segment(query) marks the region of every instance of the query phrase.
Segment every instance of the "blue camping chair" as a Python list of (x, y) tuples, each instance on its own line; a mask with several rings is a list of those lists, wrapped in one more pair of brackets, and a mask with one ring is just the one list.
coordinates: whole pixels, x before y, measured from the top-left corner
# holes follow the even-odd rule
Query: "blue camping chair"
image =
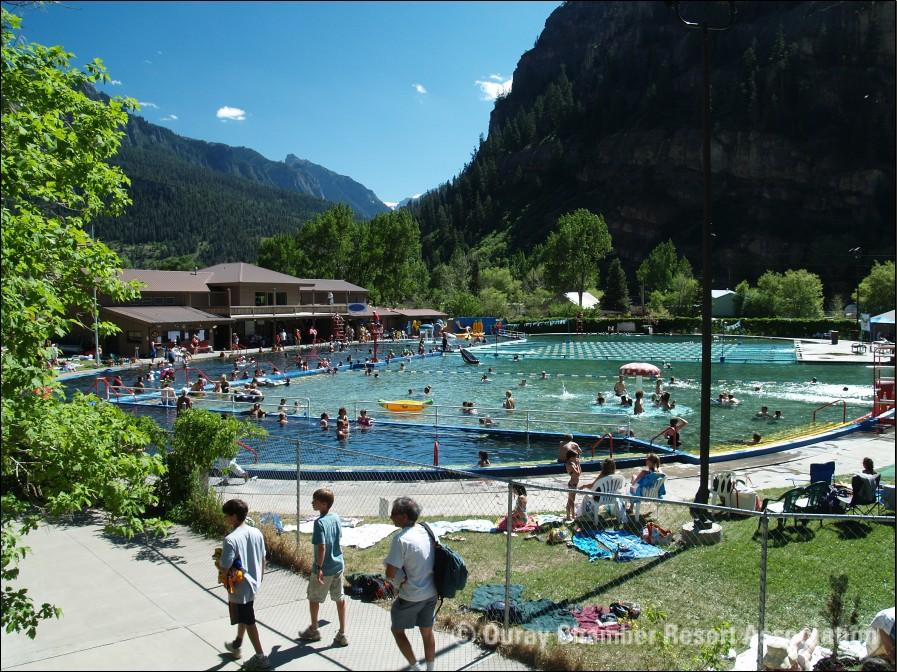
[(810, 472), (809, 479), (800, 478), (789, 478), (795, 483), (799, 481), (807, 483), (812, 483), (825, 482), (831, 484), (835, 473), (835, 462), (831, 461), (826, 463), (818, 463), (810, 465)]

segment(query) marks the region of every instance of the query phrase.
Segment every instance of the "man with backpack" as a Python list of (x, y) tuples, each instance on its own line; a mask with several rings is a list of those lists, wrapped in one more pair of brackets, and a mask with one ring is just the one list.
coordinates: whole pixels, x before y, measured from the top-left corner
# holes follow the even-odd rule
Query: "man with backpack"
[(397, 586), (398, 593), (391, 609), (392, 633), (401, 652), (409, 663), (409, 669), (423, 670), (418, 664), (405, 630), (419, 627), (423, 643), (427, 670), (433, 670), (435, 662), (435, 640), (433, 628), (438, 593), (434, 579), (436, 547), (426, 529), (417, 523), (422, 508), (410, 497), (399, 497), (392, 503), (391, 520), (403, 530), (393, 537), (389, 553), (385, 560), (385, 576)]

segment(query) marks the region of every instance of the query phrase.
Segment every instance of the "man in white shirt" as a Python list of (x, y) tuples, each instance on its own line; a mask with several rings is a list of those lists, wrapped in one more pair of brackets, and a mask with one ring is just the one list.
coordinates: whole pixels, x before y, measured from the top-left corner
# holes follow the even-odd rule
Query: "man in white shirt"
[(391, 516), (393, 523), (402, 528), (401, 532), (393, 537), (389, 553), (384, 562), (386, 577), (398, 586), (398, 595), (391, 607), (392, 633), (401, 652), (409, 663), (410, 669), (423, 669), (418, 664), (405, 630), (419, 627), (423, 643), (427, 670), (433, 670), (435, 661), (435, 639), (433, 631), (437, 593), (433, 575), (435, 555), (435, 548), (426, 530), (417, 522), (422, 508), (409, 497), (400, 497), (393, 502)]

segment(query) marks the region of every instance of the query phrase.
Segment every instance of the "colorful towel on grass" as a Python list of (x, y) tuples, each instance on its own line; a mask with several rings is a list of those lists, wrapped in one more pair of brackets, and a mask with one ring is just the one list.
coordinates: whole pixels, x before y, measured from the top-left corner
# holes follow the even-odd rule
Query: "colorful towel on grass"
[[(511, 623), (523, 625), (524, 629), (533, 631), (556, 632), (560, 626), (572, 626), (576, 624), (569, 607), (546, 599), (533, 601), (521, 600), (524, 588), (521, 584), (510, 584)], [(474, 590), (470, 606), (472, 610), (483, 612), (497, 620), (503, 619), (504, 584), (482, 584)]]
[(602, 641), (617, 638), (621, 636), (622, 631), (629, 628), (628, 624), (618, 622), (608, 606), (601, 605), (588, 605), (580, 609), (574, 609), (572, 613), (578, 625), (570, 631), (571, 635), (591, 638), (594, 641)]
[[(538, 527), (534, 518), (529, 516), (525, 525), (514, 525), (512, 532), (523, 533), (527, 533), (535, 531)], [(503, 516), (498, 522), (495, 528), (496, 531), (501, 532), (505, 531), (506, 527), (506, 516)]]
[(599, 559), (612, 557), (618, 561), (626, 561), (641, 558), (646, 558), (664, 555), (665, 551), (642, 541), (637, 535), (621, 530), (599, 531), (577, 532), (572, 539), (573, 546), (588, 556), (590, 562)]

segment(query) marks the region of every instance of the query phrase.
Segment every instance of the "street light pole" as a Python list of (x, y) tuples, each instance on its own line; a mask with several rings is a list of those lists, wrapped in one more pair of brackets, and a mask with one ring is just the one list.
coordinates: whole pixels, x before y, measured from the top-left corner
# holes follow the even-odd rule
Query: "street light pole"
[[(683, 18), (680, 2), (667, 2), (668, 6), (675, 9), (679, 20), (690, 29), (700, 29), (703, 43), (703, 162), (704, 184), (704, 218), (702, 232), (702, 314), (700, 424), (700, 483), (694, 502), (707, 503), (709, 498), (710, 406), (711, 391), (712, 303), (711, 297), (712, 269), (712, 237), (711, 158), (711, 92), (710, 81), (711, 33), (728, 29), (734, 21), (735, 9), (732, 2), (727, 2), (728, 20), (724, 25), (714, 26), (705, 21), (696, 21)], [(699, 512), (696, 517), (703, 517), (703, 512)]]
[(855, 306), (858, 335), (858, 341), (862, 342), (862, 337), (860, 311), (859, 286), (861, 281), (860, 260), (861, 247), (858, 246), (847, 251), (852, 254), (853, 254), (856, 265), (856, 272), (857, 278), (856, 289)]
[[(95, 345), (94, 356), (96, 365), (100, 366), (99, 338), (98, 329), (98, 305), (96, 284), (94, 283), (93, 291), (94, 325), (94, 337)], [(94, 226), (92, 222), (91, 227), (91, 238), (95, 243)]]

